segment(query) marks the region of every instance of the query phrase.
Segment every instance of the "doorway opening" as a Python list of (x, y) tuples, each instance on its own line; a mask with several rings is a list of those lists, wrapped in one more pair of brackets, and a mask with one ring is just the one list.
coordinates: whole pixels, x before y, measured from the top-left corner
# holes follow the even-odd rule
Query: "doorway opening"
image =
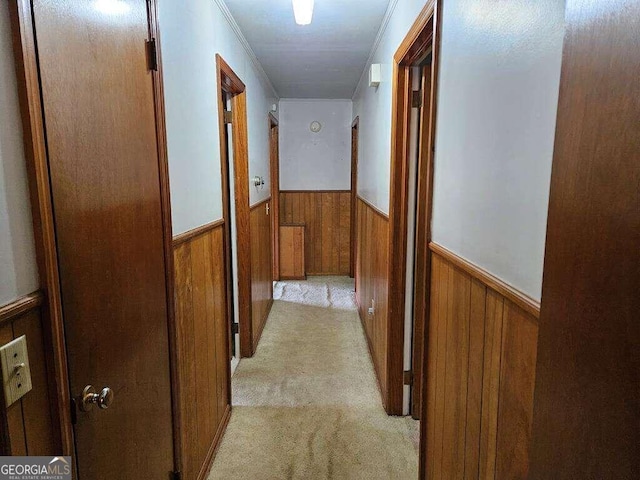
[[(430, 261), (428, 246), (430, 236), (433, 158), (433, 142), (435, 135), (435, 102), (437, 71), (437, 41), (436, 30), (438, 6), (436, 0), (431, 0), (426, 4), (396, 52), (393, 65), (391, 171), (389, 218), (389, 257), (394, 262), (389, 262), (388, 279), (389, 283), (388, 370), (390, 374), (387, 410), (389, 414), (399, 415), (411, 413), (415, 417), (421, 417), (421, 396), (413, 393), (422, 391), (422, 349), (425, 318), (428, 307)], [(415, 309), (422, 310), (416, 326), (413, 316)]]
[(350, 259), (350, 277), (355, 278), (356, 264), (357, 234), (357, 198), (358, 194), (357, 189), (358, 165), (358, 150), (359, 128), (359, 117), (356, 117), (353, 122), (351, 128), (351, 198), (350, 202), (351, 214), (350, 241), (350, 248), (351, 252)]
[(279, 208), (280, 201), (279, 197), (280, 193), (279, 180), (279, 122), (272, 113), (268, 113), (269, 138), (270, 172), (271, 219), (272, 239), (272, 263), (273, 281), (280, 281), (280, 263)]
[(227, 317), (230, 324), (230, 360), (234, 369), (241, 357), (251, 357), (255, 349), (252, 332), (250, 220), (248, 165), (248, 141), (246, 101), (246, 89), (245, 85), (220, 55), (216, 55), (218, 87), (219, 115), (219, 132), (223, 201), (224, 241), (224, 253), (227, 307)]

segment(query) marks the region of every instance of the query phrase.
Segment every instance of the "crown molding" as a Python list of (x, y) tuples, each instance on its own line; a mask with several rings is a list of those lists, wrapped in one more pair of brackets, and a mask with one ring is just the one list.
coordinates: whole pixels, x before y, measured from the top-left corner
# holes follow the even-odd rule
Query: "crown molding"
[(241, 44), (264, 82), (270, 88), (276, 99), (280, 98), (277, 92), (256, 56), (250, 45), (244, 36), (240, 28), (227, 6), (224, 0), (214, 0), (217, 5)]
[(387, 29), (388, 25), (397, 5), (398, 0), (390, 0), (389, 4), (386, 11), (375, 39), (361, 76), (352, 96), (352, 101), (356, 97), (361, 87), (364, 78), (376, 52)]

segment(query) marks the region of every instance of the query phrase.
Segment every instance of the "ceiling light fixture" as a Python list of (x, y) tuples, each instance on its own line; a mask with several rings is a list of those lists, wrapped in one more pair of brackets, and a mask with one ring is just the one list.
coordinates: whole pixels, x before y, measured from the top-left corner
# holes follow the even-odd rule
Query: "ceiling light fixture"
[(314, 5), (314, 0), (292, 0), (293, 8), (294, 12), (295, 20), (298, 25), (309, 25), (312, 20)]
[(109, 15), (122, 15), (128, 13), (131, 9), (130, 5), (127, 4), (126, 1), (120, 0), (96, 0), (94, 3), (96, 9), (102, 13)]

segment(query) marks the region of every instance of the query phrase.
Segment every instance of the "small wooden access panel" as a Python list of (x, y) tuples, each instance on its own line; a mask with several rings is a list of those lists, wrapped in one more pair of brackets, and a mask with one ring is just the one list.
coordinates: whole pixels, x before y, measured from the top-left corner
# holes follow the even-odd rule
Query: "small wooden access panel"
[(280, 226), (280, 278), (285, 280), (302, 279), (306, 279), (305, 268), (305, 224), (286, 224)]

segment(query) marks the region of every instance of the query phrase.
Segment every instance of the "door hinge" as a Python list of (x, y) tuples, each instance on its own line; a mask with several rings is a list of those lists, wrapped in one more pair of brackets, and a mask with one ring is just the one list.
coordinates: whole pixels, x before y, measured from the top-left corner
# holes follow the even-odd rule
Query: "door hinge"
[(157, 71), (158, 69), (157, 47), (155, 37), (146, 41), (147, 53), (148, 70), (153, 71)]
[(421, 108), (422, 104), (422, 90), (417, 90), (419, 91), (413, 91), (412, 94), (412, 108)]
[(232, 335), (235, 335), (239, 333), (239, 323), (232, 322), (234, 323), (230, 324), (232, 325), (231, 329)]
[(232, 111), (224, 111), (224, 123), (227, 124), (231, 124), (233, 118)]
[(412, 385), (413, 383), (413, 374), (411, 370), (409, 370), (403, 372), (403, 381), (404, 385)]
[(181, 472), (177, 471), (172, 471), (170, 475), (170, 480), (181, 480)]
[(71, 423), (72, 425), (76, 425), (77, 421), (77, 413), (76, 402), (75, 398), (71, 398), (70, 403), (70, 411)]

